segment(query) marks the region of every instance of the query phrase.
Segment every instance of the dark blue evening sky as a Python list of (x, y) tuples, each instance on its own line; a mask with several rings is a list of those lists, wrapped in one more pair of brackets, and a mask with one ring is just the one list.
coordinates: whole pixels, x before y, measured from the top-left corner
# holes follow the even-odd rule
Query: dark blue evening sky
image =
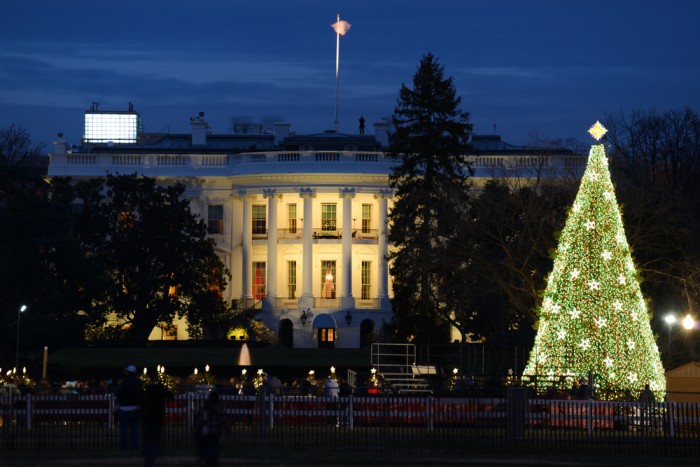
[(477, 133), (498, 133), (514, 144), (527, 144), (533, 131), (546, 138), (573, 137), (588, 143), (587, 128), (606, 114), (638, 108), (674, 109), (689, 106), (700, 112), (700, 0), (589, 0), (200, 0), (125, 0), (112, 2), (92, 0), (4, 0), (0, 4), (0, 128), (15, 123), (28, 129), (35, 142), (51, 142), (60, 130), (68, 142), (77, 145), (82, 135), (84, 110), (97, 101), (101, 110), (126, 110), (130, 101), (141, 114), (146, 131), (189, 132), (189, 118), (204, 110), (213, 132), (227, 133), (234, 119), (252, 121), (285, 120), (300, 134), (331, 129), (335, 110), (335, 34), (331, 27), (337, 10), (353, 26), (340, 45), (340, 131), (354, 133), (360, 114), (370, 123), (392, 114), (401, 84), (409, 84), (423, 54), (432, 52), (453, 78), (464, 110), (469, 111)]

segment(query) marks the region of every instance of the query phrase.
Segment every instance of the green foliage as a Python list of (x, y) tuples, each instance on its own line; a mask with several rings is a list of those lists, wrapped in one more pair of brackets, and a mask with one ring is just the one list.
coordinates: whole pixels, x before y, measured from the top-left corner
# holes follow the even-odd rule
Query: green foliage
[(599, 397), (609, 397), (627, 391), (640, 391), (647, 383), (659, 396), (664, 394), (665, 380), (658, 350), (651, 329), (645, 302), (640, 289), (611, 180), (603, 145), (593, 145), (587, 167), (574, 203), (568, 217), (558, 245), (552, 271), (548, 278), (542, 306), (538, 310), (540, 323), (536, 339), (525, 373), (530, 376), (544, 375), (548, 377), (563, 376), (570, 378), (594, 374)]
[(390, 227), (388, 235), (389, 241), (397, 247), (390, 253), (391, 273), (394, 279), (394, 338), (398, 340), (414, 340), (418, 342), (444, 342), (448, 337), (448, 320), (450, 310), (445, 308), (441, 290), (448, 272), (437, 260), (445, 250), (448, 240), (460, 230), (469, 200), (469, 182), (470, 167), (466, 159), (472, 127), (468, 114), (459, 109), (460, 99), (456, 94), (452, 79), (444, 77), (444, 68), (429, 54), (424, 56), (413, 79), (413, 89), (402, 85), (393, 117), (394, 132), (391, 136), (392, 143), (388, 152), (389, 157), (402, 161), (391, 173), (389, 181), (395, 192), (395, 202), (389, 214)]
[(99, 181), (91, 180), (70, 184), (68, 180), (54, 179), (58, 201), (81, 207), (73, 227), (73, 233), (85, 247), (85, 254), (99, 279), (88, 277), (83, 285), (91, 301), (89, 309), (85, 310), (92, 322), (97, 323), (116, 318), (131, 340), (146, 341), (153, 327), (162, 322), (170, 322), (177, 317), (192, 316), (194, 322), (201, 318), (197, 316), (223, 307), (221, 296), (211, 291), (222, 290), (226, 287), (227, 272), (215, 252), (213, 242), (206, 238), (206, 226), (190, 210), (189, 202), (183, 196), (184, 186), (180, 184), (169, 186), (158, 185), (155, 179), (133, 175), (108, 176)]

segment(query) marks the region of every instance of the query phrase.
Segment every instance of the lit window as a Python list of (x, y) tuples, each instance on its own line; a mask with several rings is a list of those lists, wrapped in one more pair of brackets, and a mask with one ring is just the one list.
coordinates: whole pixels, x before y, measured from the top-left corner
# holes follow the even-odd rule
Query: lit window
[(334, 342), (334, 337), (335, 333), (333, 328), (321, 328), (319, 334), (320, 341), (323, 343), (330, 343)]
[(321, 204), (322, 228), (323, 231), (335, 231), (337, 227), (336, 220), (337, 204)]
[(372, 220), (372, 204), (362, 204), (362, 233), (369, 233), (371, 228)]
[(367, 261), (362, 261), (361, 266), (361, 299), (369, 299), (371, 290), (371, 262)]
[(222, 276), (221, 272), (218, 268), (214, 268), (211, 272), (208, 289), (215, 292), (220, 298), (223, 294), (222, 287), (221, 288), (222, 282)]
[(331, 299), (336, 297), (335, 291), (336, 273), (336, 262), (324, 260), (325, 261), (321, 261), (322, 281), (321, 294), (321, 298)]
[(265, 297), (266, 293), (265, 289), (266, 277), (266, 262), (253, 262), (253, 270), (255, 271), (255, 275), (253, 285), (253, 295), (256, 300), (261, 300)]
[(119, 213), (119, 230), (129, 230), (133, 228), (135, 221), (135, 213), (132, 211), (123, 211)]
[(287, 204), (287, 210), (288, 228), (290, 234), (297, 234), (297, 204)]
[(252, 205), (252, 233), (254, 234), (263, 235), (267, 233), (266, 222), (266, 205)]
[(223, 205), (208, 205), (208, 233), (210, 234), (223, 235), (224, 217), (224, 212)]
[(297, 265), (296, 261), (287, 261), (288, 269), (287, 279), (288, 287), (288, 293), (287, 295), (289, 299), (296, 299), (297, 271)]

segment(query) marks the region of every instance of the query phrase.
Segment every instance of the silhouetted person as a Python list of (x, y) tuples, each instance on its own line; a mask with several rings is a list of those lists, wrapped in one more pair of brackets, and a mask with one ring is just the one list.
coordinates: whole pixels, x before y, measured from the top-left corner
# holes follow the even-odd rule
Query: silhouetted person
[(204, 462), (206, 466), (217, 466), (219, 459), (219, 447), (220, 437), (223, 432), (224, 426), (224, 416), (223, 409), (219, 401), (218, 392), (212, 391), (207, 400), (195, 416), (194, 427), (199, 456)]
[(359, 119), (359, 134), (364, 134), (365, 130), (365, 120), (363, 116), (362, 115)]
[(139, 446), (139, 435), (140, 413), (143, 400), (143, 386), (136, 374), (136, 366), (130, 365), (125, 370), (125, 376), (120, 385), (117, 394), (117, 401), (119, 405), (118, 416), (119, 422), (120, 450), (126, 450), (129, 439), (131, 450), (137, 450)]
[(144, 392), (144, 399), (141, 417), (142, 423), (142, 435), (144, 460), (146, 466), (154, 466), (158, 455), (160, 455), (162, 429), (165, 416), (165, 409), (166, 401), (173, 396), (172, 392), (158, 380), (156, 379), (146, 385)]
[(641, 392), (640, 396), (639, 401), (645, 403), (651, 403), (655, 402), (655, 398), (654, 394), (650, 389), (650, 388), (649, 384), (645, 384), (644, 390)]

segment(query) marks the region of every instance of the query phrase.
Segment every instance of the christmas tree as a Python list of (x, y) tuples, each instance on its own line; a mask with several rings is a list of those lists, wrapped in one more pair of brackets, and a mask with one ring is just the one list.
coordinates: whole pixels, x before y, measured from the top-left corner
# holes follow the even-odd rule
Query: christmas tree
[[(650, 316), (640, 288), (610, 176), (604, 145), (596, 144), (591, 147), (587, 167), (574, 203), (570, 211), (555, 254), (553, 269), (549, 276), (541, 307), (538, 311), (539, 324), (534, 346), (524, 373), (531, 381), (536, 378), (539, 387), (553, 384), (558, 377), (568, 384), (579, 378), (594, 374), (597, 398), (616, 399), (639, 394), (647, 383), (659, 401), (665, 394), (665, 378), (660, 356), (650, 325)], [(589, 131), (598, 141), (607, 130), (597, 121)]]

